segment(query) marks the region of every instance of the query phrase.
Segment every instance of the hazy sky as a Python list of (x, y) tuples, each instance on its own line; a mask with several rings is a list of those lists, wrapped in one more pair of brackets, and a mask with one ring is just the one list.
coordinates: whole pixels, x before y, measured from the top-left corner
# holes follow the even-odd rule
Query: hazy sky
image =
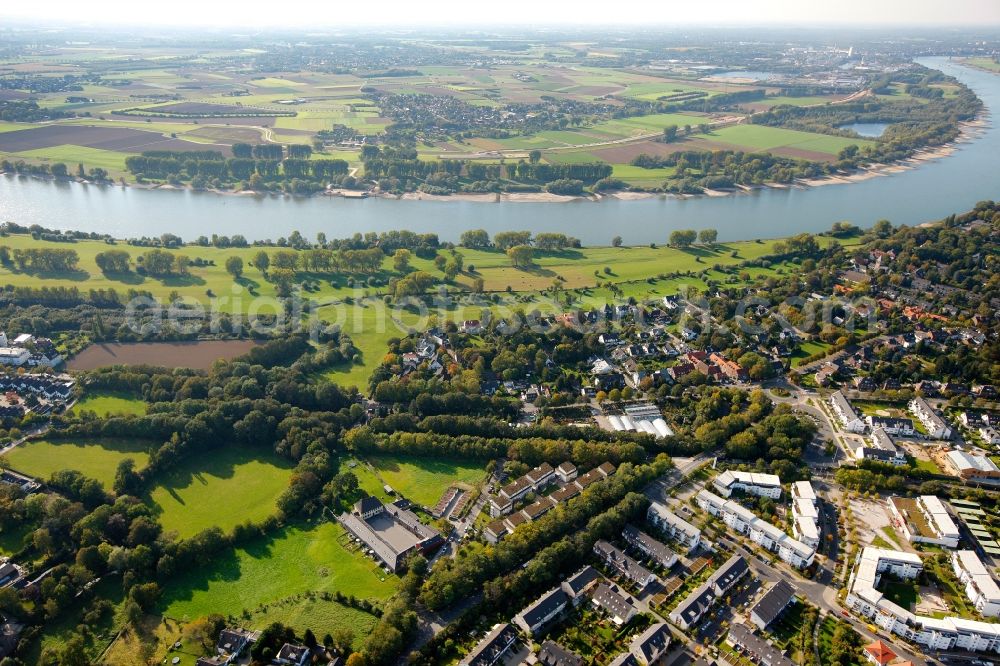
[(1000, 25), (1000, 0), (710, 0), (702, 3), (685, 0), (631, 0), (619, 3), (602, 0), (381, 0), (170, 0), (164, 3), (146, 0), (44, 0), (38, 3), (27, 0), (0, 0), (0, 25), (4, 18), (30, 19), (41, 22), (139, 23), (159, 25), (254, 26), (283, 26), (300, 25), (308, 27), (382, 24), (397, 25), (520, 24), (525, 25), (630, 23), (643, 25), (664, 24), (841, 24)]

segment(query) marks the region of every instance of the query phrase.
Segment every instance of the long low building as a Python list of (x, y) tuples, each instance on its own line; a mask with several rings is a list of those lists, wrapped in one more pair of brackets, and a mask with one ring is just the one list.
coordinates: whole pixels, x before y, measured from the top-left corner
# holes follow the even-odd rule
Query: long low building
[(882, 576), (887, 573), (894, 577), (906, 580), (914, 580), (922, 570), (922, 560), (915, 554), (868, 546), (862, 550), (850, 579), (845, 603), (848, 608), (867, 618), (886, 631), (933, 650), (961, 650), (1000, 653), (1000, 625), (953, 616), (939, 618), (917, 615), (886, 598), (878, 588)]
[(969, 599), (982, 615), (988, 617), (1000, 617), (1000, 589), (990, 573), (974, 551), (968, 550), (959, 550), (952, 554), (953, 569), (956, 575), (965, 586), (965, 590)]
[(415, 514), (395, 503), (384, 504), (376, 498), (368, 496), (356, 503), (353, 513), (345, 513), (338, 517), (338, 522), (351, 534), (357, 538), (391, 571), (399, 571), (408, 556), (417, 551), (428, 553), (444, 542), (441, 535), (435, 530), (421, 523)]
[(888, 503), (895, 522), (910, 543), (927, 543), (956, 549), (961, 537), (960, 532), (943, 503), (937, 496), (925, 495), (914, 499), (899, 497), (890, 497)]
[(963, 480), (974, 482), (983, 481), (996, 483), (1000, 481), (1000, 468), (989, 457), (982, 455), (974, 455), (963, 451), (953, 450), (948, 452), (947, 457), (950, 464), (954, 467), (956, 472)]
[(647, 520), (656, 527), (664, 532), (671, 539), (686, 548), (685, 554), (689, 554), (699, 546), (701, 539), (701, 530), (679, 516), (663, 504), (653, 501), (647, 511)]
[(673, 567), (678, 562), (678, 555), (666, 545), (631, 525), (626, 525), (623, 530), (622, 535), (628, 544), (640, 551), (658, 565), (666, 569)]
[(730, 497), (734, 491), (738, 490), (743, 492), (773, 499), (779, 499), (781, 495), (781, 482), (778, 475), (746, 472), (733, 470), (726, 470), (713, 480), (713, 484), (723, 496)]
[(735, 555), (730, 558), (701, 585), (693, 591), (673, 609), (669, 615), (669, 619), (677, 625), (686, 630), (698, 622), (717, 600), (722, 597), (745, 575), (749, 572), (749, 567), (745, 559), (739, 555)]
[(714, 516), (720, 517), (727, 526), (734, 531), (747, 536), (756, 543), (769, 550), (778, 554), (779, 558), (797, 568), (804, 568), (811, 565), (815, 557), (815, 548), (808, 545), (786, 534), (779, 528), (760, 518), (735, 501), (724, 499), (707, 490), (702, 489), (697, 495), (696, 501), (701, 508)]

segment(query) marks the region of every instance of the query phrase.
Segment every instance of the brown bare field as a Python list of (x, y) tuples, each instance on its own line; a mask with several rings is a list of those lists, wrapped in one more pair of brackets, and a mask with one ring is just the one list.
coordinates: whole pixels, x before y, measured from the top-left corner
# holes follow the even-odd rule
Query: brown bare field
[(240, 142), (259, 142), (261, 139), (261, 132), (257, 129), (250, 127), (240, 126), (238, 127), (200, 127), (185, 133), (185, 136), (189, 135), (212, 139), (217, 141)]
[(171, 368), (178, 367), (197, 369), (208, 369), (216, 359), (231, 359), (247, 353), (260, 343), (248, 340), (218, 340), (212, 341), (129, 343), (92, 344), (67, 362), (67, 368), (74, 371), (89, 370), (116, 365), (151, 365)]
[(51, 147), (68, 144), (113, 151), (137, 153), (150, 150), (194, 151), (212, 149), (208, 145), (165, 137), (158, 133), (126, 128), (98, 127), (78, 125), (48, 125), (43, 127), (0, 133), (0, 151), (9, 152), (18, 152)]

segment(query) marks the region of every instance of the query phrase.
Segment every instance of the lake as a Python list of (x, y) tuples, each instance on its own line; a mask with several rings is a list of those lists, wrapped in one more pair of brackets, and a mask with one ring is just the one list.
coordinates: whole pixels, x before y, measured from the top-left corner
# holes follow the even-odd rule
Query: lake
[[(93, 186), (12, 176), (0, 177), (0, 219), (22, 224), (107, 233), (118, 237), (157, 236), (168, 231), (190, 241), (202, 235), (243, 235), (250, 240), (276, 239), (297, 230), (310, 239), (321, 231), (331, 238), (396, 229), (438, 233), (442, 240), (456, 241), (464, 230), (482, 228), (490, 232), (527, 229), (536, 232), (562, 232), (579, 238), (586, 245), (609, 245), (614, 236), (621, 236), (625, 244), (664, 243), (673, 229), (717, 228), (720, 241), (777, 237), (800, 232), (827, 231), (834, 222), (847, 220), (864, 228), (883, 218), (898, 224), (913, 225), (970, 209), (979, 200), (1000, 198), (1000, 181), (995, 176), (1000, 144), (1000, 130), (991, 124), (973, 141), (961, 144), (951, 156), (925, 163), (916, 169), (859, 182), (806, 189), (763, 189), (747, 195), (682, 199), (662, 197), (632, 201), (612, 199), (558, 203), (439, 201), (407, 201), (373, 198), (363, 199), (230, 196), (188, 191), (154, 191), (131, 188)], [(1000, 108), (1000, 75), (960, 66), (943, 58), (927, 58), (919, 62), (955, 76), (975, 90), (990, 110)]]
[(854, 131), (860, 136), (868, 138), (878, 138), (882, 136), (890, 124), (888, 123), (851, 123), (853, 124), (841, 125), (838, 129)]

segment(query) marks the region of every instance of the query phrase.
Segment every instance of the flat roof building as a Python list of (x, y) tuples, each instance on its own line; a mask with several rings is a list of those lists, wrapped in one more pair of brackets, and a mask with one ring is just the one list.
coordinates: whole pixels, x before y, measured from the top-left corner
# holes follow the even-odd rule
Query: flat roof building
[(889, 497), (890, 511), (897, 525), (911, 543), (927, 543), (952, 548), (957, 548), (961, 537), (959, 530), (947, 510), (943, 502), (936, 496), (924, 495), (914, 499), (899, 497)]
[(786, 534), (778, 527), (760, 518), (738, 503), (731, 500), (726, 500), (703, 488), (696, 496), (697, 505), (714, 516), (720, 517), (729, 529), (749, 537), (752, 541), (777, 554), (784, 561), (798, 568), (805, 568), (812, 564), (815, 557), (815, 548)]
[(781, 482), (778, 475), (746, 472), (733, 470), (726, 470), (714, 479), (713, 483), (723, 496), (730, 497), (733, 491), (738, 490), (755, 495), (777, 499), (781, 497)]
[(863, 549), (849, 580), (845, 606), (867, 618), (887, 632), (933, 650), (959, 650), (1000, 653), (1000, 625), (955, 616), (933, 617), (916, 614), (885, 597), (878, 587), (884, 573), (906, 580), (913, 580), (921, 573), (922, 565), (920, 557), (914, 554), (868, 546)]
[(441, 536), (437, 531), (419, 521), (416, 515), (394, 503), (382, 504), (377, 498), (367, 497), (356, 503), (354, 513), (343, 513), (337, 520), (348, 532), (358, 539), (390, 570), (394, 572), (399, 571), (405, 560), (410, 554), (418, 551), (426, 553), (443, 543)]

